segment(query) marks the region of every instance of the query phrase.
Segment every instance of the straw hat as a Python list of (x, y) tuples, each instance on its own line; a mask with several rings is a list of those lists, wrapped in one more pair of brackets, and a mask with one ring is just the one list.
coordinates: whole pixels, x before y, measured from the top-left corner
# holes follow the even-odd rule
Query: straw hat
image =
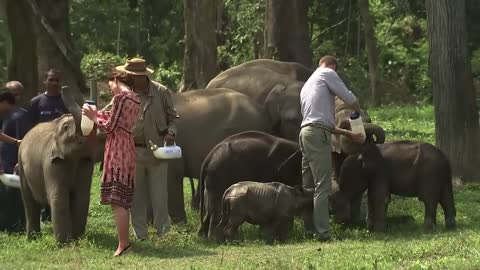
[(154, 72), (153, 70), (146, 67), (146, 63), (144, 59), (138, 58), (133, 58), (126, 61), (128, 62), (124, 65), (118, 66), (117, 65), (116, 70), (120, 71), (125, 72), (128, 74), (137, 75), (149, 75), (153, 73)]

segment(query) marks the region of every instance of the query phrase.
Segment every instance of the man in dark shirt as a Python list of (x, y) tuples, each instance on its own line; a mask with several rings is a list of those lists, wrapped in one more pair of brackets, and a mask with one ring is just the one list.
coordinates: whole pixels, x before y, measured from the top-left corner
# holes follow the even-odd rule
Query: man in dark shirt
[[(54, 69), (50, 69), (46, 74), (46, 78), (45, 82), (46, 90), (45, 92), (38, 95), (32, 99), (30, 103), (29, 114), (33, 125), (44, 122), (48, 122), (53, 120), (59, 117), (68, 112), (63, 102), (61, 94), (61, 72)], [(51, 221), (50, 209), (47, 207), (42, 214), (42, 221)]]
[[(25, 224), (25, 217), (20, 190), (16, 189), (1, 187), (0, 190), (1, 195), (0, 201), (3, 201), (0, 205), (0, 229), (5, 229), (12, 232), (23, 231)], [(3, 133), (13, 138), (21, 140), (27, 132), (31, 129), (32, 125), (27, 110), (19, 106), (17, 106), (15, 110), (3, 121), (2, 129)], [(1, 142), (0, 144), (1, 166), (5, 173), (11, 174), (14, 172), (14, 168), (18, 160), (18, 146), (15, 144)], [(16, 103), (17, 105), (21, 97), (24, 89), (22, 84), (17, 81), (11, 81), (6, 84), (7, 90), (15, 96)]]
[(39, 123), (51, 121), (59, 117), (68, 112), (63, 102), (61, 95), (61, 73), (57, 70), (51, 69), (47, 72), (47, 76), (45, 81), (46, 91), (33, 98), (30, 103), (30, 109), (31, 120), (35, 125)]

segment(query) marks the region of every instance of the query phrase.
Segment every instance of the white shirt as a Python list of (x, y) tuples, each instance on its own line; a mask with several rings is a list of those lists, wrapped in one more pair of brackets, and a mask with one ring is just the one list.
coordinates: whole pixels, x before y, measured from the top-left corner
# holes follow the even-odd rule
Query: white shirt
[(318, 67), (304, 85), (300, 93), (301, 111), (303, 118), (301, 125), (302, 127), (308, 124), (315, 123), (321, 124), (334, 129), (335, 123), (335, 96), (337, 96), (348, 105), (353, 105), (356, 100), (355, 95), (350, 91), (346, 87), (336, 72), (330, 68), (322, 67)]

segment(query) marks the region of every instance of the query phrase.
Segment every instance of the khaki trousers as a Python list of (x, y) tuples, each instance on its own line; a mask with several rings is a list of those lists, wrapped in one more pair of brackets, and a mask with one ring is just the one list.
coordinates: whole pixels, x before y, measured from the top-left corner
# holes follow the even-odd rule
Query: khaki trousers
[(331, 157), (331, 134), (327, 131), (319, 127), (308, 126), (301, 129), (299, 138), (299, 142), (302, 153), (302, 183), (305, 188), (315, 188), (313, 215), (305, 216), (305, 226), (307, 231), (312, 231), (324, 236), (329, 236), (329, 204), (328, 197), (332, 191), (331, 168), (332, 164)]
[(148, 235), (147, 216), (147, 208), (152, 206), (154, 219), (154, 225), (157, 231), (157, 235), (161, 236), (167, 232), (170, 228), (171, 221), (168, 212), (167, 174), (168, 170), (168, 161), (164, 160), (153, 159), (151, 149), (136, 147), (136, 177), (135, 190), (132, 208), (131, 210), (132, 224), (134, 231), (136, 237), (140, 239), (146, 239)]

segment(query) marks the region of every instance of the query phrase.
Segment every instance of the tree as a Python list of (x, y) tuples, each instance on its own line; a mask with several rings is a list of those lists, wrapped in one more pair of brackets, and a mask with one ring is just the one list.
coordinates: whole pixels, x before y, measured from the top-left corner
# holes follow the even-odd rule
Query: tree
[(215, 31), (217, 27), (216, 20), (217, 9), (215, 0), (184, 0), (184, 7), (185, 41), (184, 65), (183, 70), (184, 70), (182, 86), (180, 92), (186, 91), (192, 89), (204, 88), (217, 74), (217, 48), (216, 35)]
[(427, 24), (430, 52), (430, 60), (429, 67), (432, 83), (435, 112), (436, 145), (446, 153), (452, 165), (453, 173), (467, 180), (480, 180), (480, 173), (478, 167), (480, 163), (480, 131), (478, 114), (475, 99), (470, 62), (468, 57), (467, 42), (466, 7), (465, 0), (426, 0)]
[(369, 8), (369, 0), (358, 0), (359, 13), (361, 15), (365, 38), (367, 50), (369, 71), (370, 75), (370, 79), (371, 101), (372, 105), (378, 105), (378, 96), (377, 89), (378, 75), (377, 44), (373, 19), (370, 13)]
[(311, 68), (313, 55), (310, 46), (310, 40), (308, 22), (308, 14), (309, 0), (298, 0), (294, 1), (288, 0), (267, 0), (265, 20), (264, 41), (264, 58), (277, 58), (282, 61), (297, 62)]
[(31, 0), (27, 0), (34, 15), (33, 22), (35, 32), (38, 60), (39, 81), (43, 81), (46, 73), (51, 67), (62, 71), (63, 77), (63, 82), (70, 87), (85, 93), (87, 90), (84, 77), (80, 68), (80, 58), (76, 55), (71, 37), (70, 30), (69, 11), (70, 1), (60, 0), (45, 0), (39, 1)]
[(36, 40), (32, 22), (33, 15), (26, 0), (6, 0), (6, 6), (8, 26), (9, 30), (12, 48), (8, 66), (8, 80), (16, 80), (22, 82), (25, 88), (22, 103), (26, 102), (37, 93), (38, 89), (37, 55), (36, 50)]

